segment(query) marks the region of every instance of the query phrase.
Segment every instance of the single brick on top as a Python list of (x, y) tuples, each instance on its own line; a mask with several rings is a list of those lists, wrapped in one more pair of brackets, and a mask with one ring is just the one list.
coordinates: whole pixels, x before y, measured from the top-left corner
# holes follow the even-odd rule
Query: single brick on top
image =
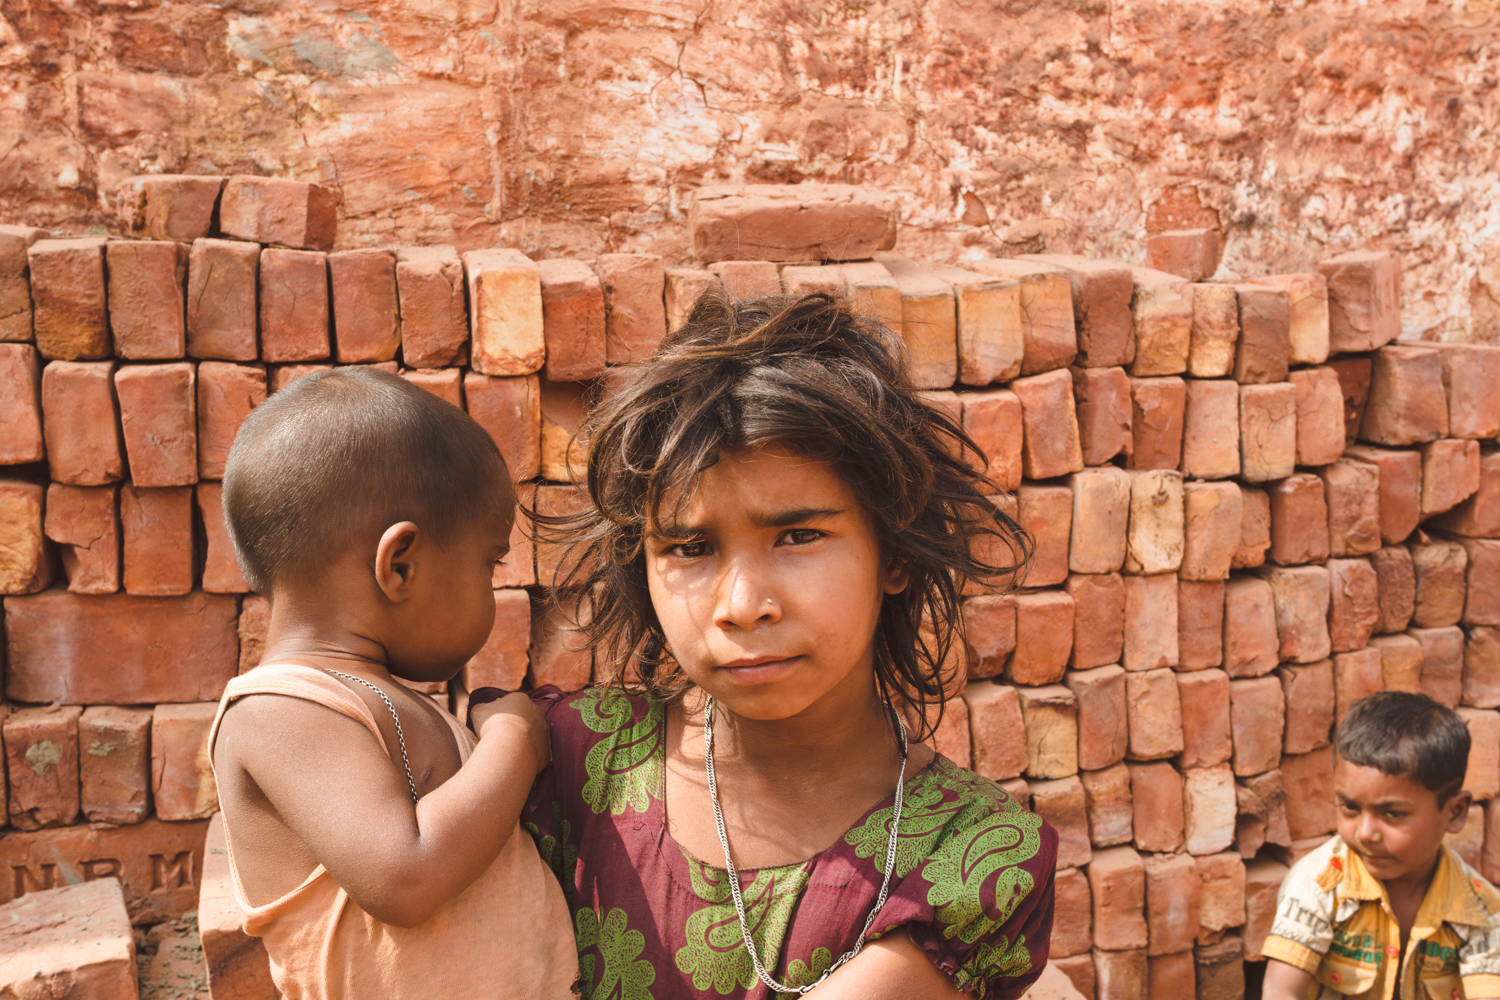
[(120, 407), (120, 420), (133, 483), (142, 487), (184, 486), (198, 480), (198, 452), (196, 366), (186, 361), (166, 364), (129, 366), (115, 371), (114, 381)]
[(895, 246), (898, 213), (894, 199), (852, 184), (708, 184), (696, 190), (688, 214), (689, 237), (694, 257), (709, 262), (740, 260), (760, 261), (861, 260)]
[(1387, 251), (1347, 253), (1326, 259), (1319, 263), (1318, 270), (1327, 281), (1329, 316), (1329, 345), (1331, 353), (1375, 350), (1401, 335), (1400, 298), (1400, 260), (1397, 254)]
[(138, 239), (188, 242), (211, 235), (215, 213), (226, 178), (219, 176), (158, 174), (127, 177), (118, 188), (120, 220), (126, 232)]
[(336, 237), (338, 197), (334, 191), (319, 185), (283, 178), (237, 175), (229, 178), (222, 191), (219, 208), (219, 230), (226, 235), (237, 239), (292, 248), (327, 251), (332, 249)]
[(652, 254), (600, 254), (594, 265), (603, 291), (605, 306), (605, 359), (610, 364), (643, 360), (653, 352), (667, 331), (664, 298), (665, 274), (661, 259)]

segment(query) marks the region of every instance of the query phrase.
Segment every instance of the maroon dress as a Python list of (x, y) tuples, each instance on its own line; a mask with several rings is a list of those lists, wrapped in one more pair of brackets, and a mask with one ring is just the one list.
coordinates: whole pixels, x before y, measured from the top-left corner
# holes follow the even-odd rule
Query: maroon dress
[[(723, 869), (688, 855), (667, 833), (664, 804), (666, 705), (598, 686), (568, 695), (548, 685), (530, 693), (550, 721), (554, 761), (539, 777), (522, 816), (544, 859), (559, 876), (573, 917), (584, 996), (600, 1000), (711, 1000), (774, 997), (754, 973)], [(1048, 956), (1057, 834), (996, 785), (940, 756), (906, 780), (895, 868), (887, 901), (874, 921), (871, 940), (901, 927), (958, 989), (979, 998), (1018, 998), (1040, 974)], [(746, 914), (761, 962), (784, 984), (809, 984), (853, 944), (880, 892), (894, 797), (877, 804), (834, 845), (804, 862), (740, 872)]]

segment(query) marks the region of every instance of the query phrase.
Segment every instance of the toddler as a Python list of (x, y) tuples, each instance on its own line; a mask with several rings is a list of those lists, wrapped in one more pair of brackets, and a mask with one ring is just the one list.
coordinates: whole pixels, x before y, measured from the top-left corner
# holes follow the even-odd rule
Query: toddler
[(548, 760), (545, 720), (522, 695), (505, 699), (477, 714), (479, 741), (426, 697), (399, 682), (447, 681), (484, 645), (494, 621), (491, 570), (507, 553), (516, 506), (507, 468), (488, 434), (463, 412), (397, 376), (367, 367), (345, 367), (303, 377), (251, 413), (233, 445), (224, 480), (225, 518), (246, 578), (271, 604), (263, 663), (227, 685), (210, 740), (237, 896), (246, 910), (245, 930), (264, 939), (275, 983), (287, 1000), (430, 998), (558, 998), (570, 996), (577, 970), (564, 898), (518, 821), (528, 789)]

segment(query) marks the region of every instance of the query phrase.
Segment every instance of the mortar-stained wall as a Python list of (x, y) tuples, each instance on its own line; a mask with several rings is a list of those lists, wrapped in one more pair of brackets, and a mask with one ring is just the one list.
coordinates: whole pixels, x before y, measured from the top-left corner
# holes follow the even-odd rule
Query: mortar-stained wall
[(1067, 250), (1140, 261), (1146, 232), (1218, 222), (1228, 238), (1221, 278), (1309, 269), (1317, 259), (1349, 248), (1396, 248), (1405, 260), (1404, 326), (1408, 337), (1493, 342), (1500, 334), (1500, 200), (1496, 183), (1494, 2), (1265, 3), (1164, 0), (805, 2), (694, 0), (424, 0), (186, 3), (133, 0), (0, 0), (0, 218), (78, 231), (81, 222), (114, 226), (112, 194), (120, 178), (141, 172), (264, 173), (322, 182), (343, 192), (342, 247), (418, 242), (517, 246), (537, 258), (625, 249), (683, 257), (687, 194), (706, 179), (843, 180), (903, 193), (903, 248), (929, 259)]

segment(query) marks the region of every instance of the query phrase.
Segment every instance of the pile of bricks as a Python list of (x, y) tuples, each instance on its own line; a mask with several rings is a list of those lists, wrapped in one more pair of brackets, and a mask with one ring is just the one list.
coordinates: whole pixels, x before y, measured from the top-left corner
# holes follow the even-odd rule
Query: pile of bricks
[[(966, 597), (967, 677), (935, 740), (944, 753), (1019, 794), (1061, 833), (1053, 959), (1086, 997), (1241, 997), (1245, 961), (1258, 961), (1286, 867), (1333, 832), (1331, 729), (1350, 703), (1378, 689), (1421, 691), (1460, 710), (1475, 736), (1467, 785), (1477, 802), (1455, 847), (1493, 879), (1500, 873), (1500, 601), (1500, 451), (1481, 445), (1500, 434), (1500, 348), (1399, 342), (1399, 260), (1391, 253), (1344, 253), (1310, 272), (1215, 284), (1220, 235), (1210, 229), (1162, 233), (1147, 246), (1152, 267), (1052, 255), (928, 265), (895, 254), (895, 207), (859, 189), (722, 187), (701, 190), (689, 216), (697, 266), (669, 267), (647, 254), (533, 261), (516, 251), (436, 247), (334, 251), (334, 200), (318, 187), (279, 179), (159, 176), (129, 182), (121, 237), (56, 238), (26, 227), (0, 227), (0, 572), (6, 651), (0, 905), (67, 884), (118, 877), (130, 919), (141, 925), (172, 919), (197, 905), (215, 793), (203, 743), (223, 684), (258, 661), (268, 608), (241, 579), (221, 521), (219, 480), (237, 427), (255, 405), (303, 374), (338, 364), (381, 365), (465, 409), (494, 436), (530, 508), (557, 513), (581, 503), (579, 421), (616, 366), (644, 357), (711, 287), (735, 296), (832, 291), (903, 334), (917, 383), (984, 448), (997, 503), (1036, 537), (1036, 556), (1019, 592)], [(455, 681), (427, 692), (457, 713), (475, 685), (581, 687), (594, 668), (542, 599), (562, 555), (518, 530), (511, 557), (495, 571), (496, 630)], [(202, 925), (211, 971), (222, 953), (221, 983), (258, 957), (233, 936), (233, 910), (221, 874), (202, 890), (229, 927)]]

